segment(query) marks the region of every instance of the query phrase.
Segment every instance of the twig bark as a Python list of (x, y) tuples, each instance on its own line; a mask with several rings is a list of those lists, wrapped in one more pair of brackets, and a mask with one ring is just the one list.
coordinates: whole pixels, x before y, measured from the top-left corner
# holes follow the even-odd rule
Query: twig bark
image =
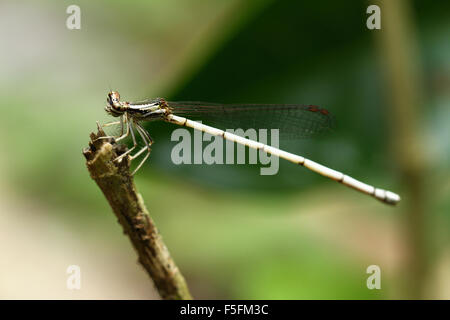
[(104, 132), (99, 126), (97, 134), (91, 133), (89, 147), (82, 151), (87, 160), (86, 164), (92, 178), (100, 188), (108, 201), (124, 230), (129, 237), (139, 257), (139, 261), (145, 269), (153, 281), (162, 299), (192, 299), (191, 295), (184, 278), (172, 258), (146, 208), (141, 195), (137, 193), (129, 168), (130, 162), (128, 157), (118, 163), (111, 161), (119, 155), (126, 151), (126, 146), (117, 144), (111, 139), (103, 139), (97, 140), (98, 137), (105, 136)]

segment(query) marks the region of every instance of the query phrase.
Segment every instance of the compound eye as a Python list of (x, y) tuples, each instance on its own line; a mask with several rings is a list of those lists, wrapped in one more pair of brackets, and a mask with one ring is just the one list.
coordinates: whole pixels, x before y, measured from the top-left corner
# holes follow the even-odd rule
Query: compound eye
[(120, 97), (119, 93), (115, 91), (113, 91), (110, 93), (113, 100), (114, 101), (119, 101)]
[(113, 106), (119, 104), (120, 102), (120, 96), (118, 92), (112, 91), (108, 93), (108, 95), (107, 100), (109, 104)]

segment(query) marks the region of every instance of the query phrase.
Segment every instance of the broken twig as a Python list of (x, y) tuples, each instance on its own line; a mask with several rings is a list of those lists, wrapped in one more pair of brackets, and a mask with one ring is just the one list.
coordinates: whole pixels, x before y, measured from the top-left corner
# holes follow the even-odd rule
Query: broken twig
[(112, 160), (127, 150), (125, 145), (115, 143), (114, 139), (97, 139), (106, 136), (103, 130), (99, 126), (97, 134), (91, 133), (89, 147), (82, 151), (87, 161), (87, 167), (92, 178), (100, 188), (108, 201), (124, 231), (129, 237), (139, 257), (139, 261), (152, 279), (162, 299), (192, 299), (191, 295), (184, 278), (173, 260), (145, 206), (141, 195), (137, 193), (130, 171), (130, 161), (128, 156), (117, 163)]

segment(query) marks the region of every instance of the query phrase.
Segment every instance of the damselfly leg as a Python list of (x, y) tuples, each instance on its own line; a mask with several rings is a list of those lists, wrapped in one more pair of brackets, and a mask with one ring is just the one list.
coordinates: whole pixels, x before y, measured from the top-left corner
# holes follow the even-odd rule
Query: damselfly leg
[(143, 165), (150, 155), (151, 150), (150, 146), (154, 143), (152, 139), (146, 130), (138, 123), (136, 123), (136, 128), (142, 139), (146, 145), (146, 146), (139, 151), (134, 155), (131, 158), (131, 160), (135, 159), (139, 156), (144, 152), (147, 151), (147, 153), (133, 172), (132, 175), (134, 175), (141, 167)]
[(137, 146), (137, 144), (133, 129), (133, 121), (127, 121), (127, 133), (121, 137), (115, 140), (118, 141), (119, 141), (127, 136), (130, 132), (132, 137), (133, 143), (133, 147), (132, 147), (124, 153), (114, 159), (114, 161), (118, 161), (122, 159), (133, 151)]
[[(118, 137), (111, 135), (100, 137), (99, 137), (95, 140), (108, 139), (112, 138), (116, 141), (119, 141), (125, 138), (129, 135), (129, 132), (127, 123), (128, 121), (126, 114), (125, 116), (120, 116), (120, 120), (103, 124), (100, 126), (99, 127), (103, 128), (111, 126), (120, 124), (121, 128), (120, 134)], [(124, 122), (126, 126), (127, 124), (127, 132), (124, 134)]]
[[(147, 153), (133, 172), (132, 175), (134, 175), (142, 166), (148, 158), (151, 150), (150, 146), (154, 143), (152, 139), (146, 130), (137, 122), (132, 119), (128, 119), (127, 114), (122, 115), (119, 121), (110, 122), (102, 125), (97, 125), (102, 128), (116, 125), (120, 125), (120, 134), (118, 137), (114, 136), (106, 136), (97, 138), (97, 140), (102, 139), (108, 139), (113, 138), (117, 142), (128, 137), (131, 133), (133, 143), (132, 147), (124, 153), (114, 159), (113, 161), (119, 161), (125, 157), (131, 154), (133, 150), (137, 148), (138, 145), (134, 131), (135, 129), (139, 134), (139, 135), (145, 144), (146, 145), (135, 154), (131, 156), (131, 160), (135, 159), (141, 155), (147, 150)], [(161, 113), (158, 111), (156, 112), (151, 112), (148, 114), (155, 113)], [(126, 126), (126, 131), (124, 134), (124, 126)]]
[[(130, 127), (128, 126), (129, 120), (128, 122), (128, 118), (126, 114), (125, 115), (120, 117), (121, 132), (121, 136), (114, 140), (116, 141), (116, 142), (121, 140), (127, 137), (129, 137), (128, 136), (130, 132)], [(124, 135), (124, 125), (126, 125), (127, 129), (126, 128), (126, 132)]]
[(116, 121), (107, 123), (101, 125), (102, 128), (107, 127), (114, 125), (117, 125), (121, 123), (120, 121)]

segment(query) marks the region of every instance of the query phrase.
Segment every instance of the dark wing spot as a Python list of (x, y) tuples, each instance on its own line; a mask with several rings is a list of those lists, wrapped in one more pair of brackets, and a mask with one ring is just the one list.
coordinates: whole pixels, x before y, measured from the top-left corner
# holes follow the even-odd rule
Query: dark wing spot
[(316, 112), (319, 111), (320, 108), (317, 106), (313, 105), (309, 105), (308, 108), (308, 110), (312, 112)]

